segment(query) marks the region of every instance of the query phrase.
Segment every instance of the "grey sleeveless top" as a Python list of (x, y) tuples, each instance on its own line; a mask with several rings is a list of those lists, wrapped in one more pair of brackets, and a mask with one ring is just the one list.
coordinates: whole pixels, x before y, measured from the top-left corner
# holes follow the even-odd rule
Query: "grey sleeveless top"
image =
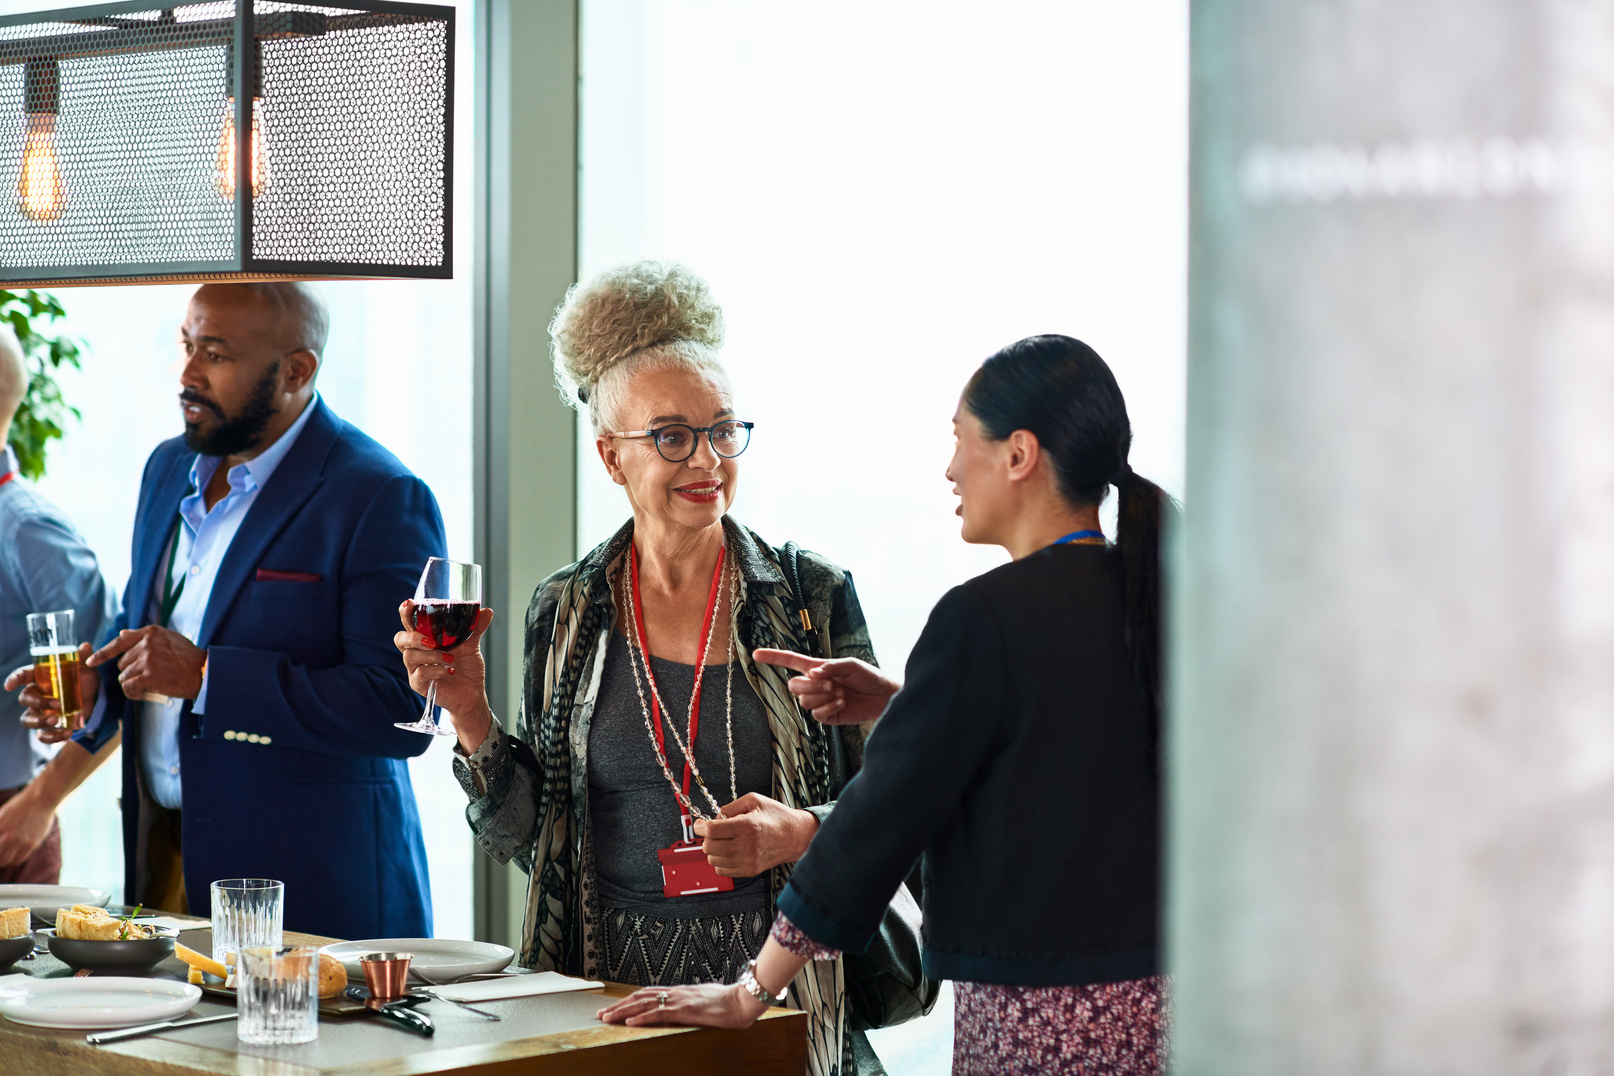
[[(668, 918), (692, 918), (732, 914), (768, 906), (767, 874), (747, 879), (736, 878), (734, 891), (668, 898), (662, 893), (662, 874), (657, 853), (682, 837), (679, 806), (656, 758), (629, 660), (628, 640), (617, 634), (608, 649), (589, 733), (588, 773), (589, 815), (600, 906)], [(768, 720), (758, 696), (736, 660), (733, 672), (733, 731), (737, 797), (752, 792), (771, 795), (772, 746)], [(725, 666), (716, 663), (705, 668), (695, 758), (707, 787), (720, 805), (730, 801), (730, 769), (725, 717)], [(679, 738), (687, 740), (685, 723), (696, 667), (651, 657), (651, 665), (662, 700), (675, 717)], [(669, 731), (664, 737), (668, 764), (675, 778), (682, 781), (684, 757)], [(691, 797), (704, 812), (712, 809), (692, 780)], [(663, 712), (664, 729), (670, 715)]]

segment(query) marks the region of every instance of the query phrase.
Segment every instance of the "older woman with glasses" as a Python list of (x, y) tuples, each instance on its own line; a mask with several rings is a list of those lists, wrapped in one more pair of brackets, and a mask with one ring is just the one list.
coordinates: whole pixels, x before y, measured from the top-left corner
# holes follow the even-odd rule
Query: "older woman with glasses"
[[(851, 575), (810, 552), (794, 558), (728, 517), (753, 424), (737, 413), (728, 376), (718, 359), (723, 319), (705, 284), (680, 265), (645, 262), (612, 270), (572, 290), (551, 327), (559, 377), (568, 401), (588, 412), (601, 462), (628, 498), (633, 515), (612, 538), (542, 582), (529, 606), (525, 627), (525, 690), (515, 730), (509, 732), (489, 710), (479, 643), (492, 614), (485, 610), (473, 639), (453, 652), (438, 652), (408, 625), (396, 638), (417, 691), (433, 683), (458, 735), (454, 770), (471, 800), (468, 817), (480, 845), (501, 863), (514, 859), (530, 876), (521, 963), (649, 987), (739, 980), (761, 950), (790, 872), (861, 762), (864, 728), (823, 726), (803, 712), (788, 688), (789, 671), (752, 661), (752, 650), (781, 647), (874, 661)], [(850, 1015), (838, 965), (809, 965), (792, 984), (792, 998), (811, 1015), (809, 1066), (813, 1074), (849, 1073), (878, 1065)]]

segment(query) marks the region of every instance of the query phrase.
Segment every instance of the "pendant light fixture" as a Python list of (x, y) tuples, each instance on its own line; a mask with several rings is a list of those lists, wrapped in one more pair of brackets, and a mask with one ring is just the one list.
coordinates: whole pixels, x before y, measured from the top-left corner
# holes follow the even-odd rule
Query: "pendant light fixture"
[[(254, 42), (251, 79), (252, 91), (250, 146), (250, 186), (253, 198), (261, 197), (267, 185), (269, 175), (266, 143), (263, 132), (262, 50), (260, 42)], [(226, 69), (226, 94), (215, 165), (215, 183), (221, 196), (233, 202), (237, 176), (236, 153), (238, 144), (233, 66)]]
[(28, 60), (24, 69), (24, 106), (25, 128), (21, 167), (17, 187), (18, 206), (24, 215), (35, 222), (57, 220), (63, 212), (65, 196), (56, 144), (56, 124), (59, 100), (59, 65), (53, 58)]
[(454, 9), (439, 6), (335, 0), (306, 4), (269, 0), (229, 0), (160, 7), (138, 1), (0, 18), (0, 184), (9, 181), (15, 197), (0, 199), (0, 287), (133, 282), (451, 276)]

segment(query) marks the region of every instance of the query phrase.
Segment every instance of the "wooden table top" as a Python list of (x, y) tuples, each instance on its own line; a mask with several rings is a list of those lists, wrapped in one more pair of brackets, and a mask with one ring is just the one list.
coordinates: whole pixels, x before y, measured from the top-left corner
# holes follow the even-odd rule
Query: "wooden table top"
[[(60, 1076), (65, 1073), (110, 1076), (418, 1076), (453, 1073), (468, 1076), (582, 1076), (586, 1074), (656, 1072), (660, 1076), (705, 1076), (717, 1072), (783, 1076), (801, 1076), (806, 1070), (806, 1013), (773, 1008), (749, 1029), (633, 1028), (601, 1024), (592, 1016), (606, 998), (624, 996), (634, 988), (612, 983), (602, 989), (477, 1003), (502, 1018), (500, 1022), (485, 1021), (440, 1001), (420, 1006), (433, 1017), (438, 1032), (429, 1039), (368, 1016), (322, 1017), (317, 1041), (293, 1046), (263, 1047), (238, 1043), (233, 1021), (165, 1032), (101, 1046), (85, 1043), (86, 1031), (37, 1028), (0, 1019), (0, 1070), (15, 1076)], [(10, 968), (41, 978), (66, 977), (72, 971), (47, 954)], [(181, 941), (205, 953), (212, 949), (207, 921), (175, 916), (196, 923), (198, 930), (183, 932)], [(234, 1004), (205, 997), (184, 1019), (230, 1012)], [(157, 967), (154, 977), (184, 980), (187, 968), (175, 958)], [(337, 939), (287, 932), (285, 944), (325, 945)]]

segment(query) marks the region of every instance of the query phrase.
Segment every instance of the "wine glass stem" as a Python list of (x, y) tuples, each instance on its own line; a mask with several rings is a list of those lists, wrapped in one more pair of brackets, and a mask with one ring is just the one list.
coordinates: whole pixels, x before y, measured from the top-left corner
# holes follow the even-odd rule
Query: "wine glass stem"
[(422, 716), (423, 721), (432, 725), (436, 724), (434, 712), (436, 704), (437, 685), (435, 680), (428, 683), (428, 688), (425, 698), (425, 706)]

